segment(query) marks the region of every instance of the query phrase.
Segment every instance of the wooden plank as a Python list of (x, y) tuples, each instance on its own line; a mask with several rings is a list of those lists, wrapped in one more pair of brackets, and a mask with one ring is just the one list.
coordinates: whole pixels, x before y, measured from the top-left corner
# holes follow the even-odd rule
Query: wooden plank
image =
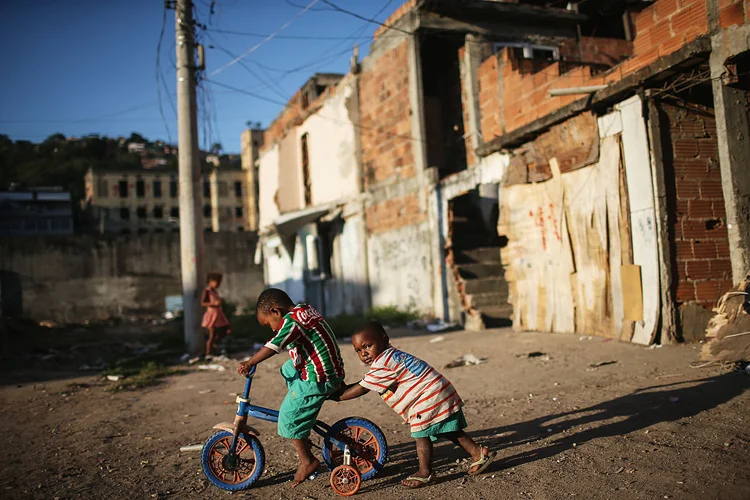
[[(621, 265), (633, 264), (632, 246), (629, 202), (627, 188), (627, 183), (624, 166), (621, 161), (618, 174), (620, 194), (620, 234), (621, 256)], [(621, 341), (631, 342), (635, 329), (635, 323), (630, 320), (624, 319), (620, 339)], [(622, 153), (622, 144), (620, 141), (620, 148)]]
[(615, 106), (622, 115), (623, 131), (622, 136), (625, 167), (628, 187), (633, 244), (633, 262), (641, 266), (641, 272), (644, 310), (643, 320), (636, 323), (632, 342), (647, 345), (654, 341), (661, 308), (660, 278), (653, 189), (650, 155), (647, 135), (640, 97), (635, 96)]
[(572, 295), (570, 276), (574, 270), (569, 242), (567, 236), (568, 231), (562, 208), (563, 198), (562, 182), (552, 180), (544, 183), (504, 186), (500, 187), (500, 220), (498, 226), (499, 234), (507, 236), (509, 241), (501, 254), (511, 292), (510, 301), (513, 305), (513, 322), (515, 330), (533, 330), (569, 333), (576, 331), (573, 312), (575, 308)]
[(622, 265), (620, 273), (622, 280), (622, 294), (624, 301), (624, 319), (632, 321), (639, 321), (643, 320), (643, 302), (641, 278), (641, 266), (630, 264), (628, 265)]
[(618, 136), (604, 138), (602, 148), (606, 150), (606, 156), (601, 156), (598, 167), (601, 173), (603, 182), (602, 186), (606, 192), (606, 210), (609, 248), (608, 247), (609, 269), (609, 294), (610, 314), (612, 322), (612, 329), (607, 336), (620, 339), (623, 330), (624, 300), (622, 291), (621, 270), (622, 254), (620, 232), (620, 188), (619, 184), (620, 158), (620, 145)]

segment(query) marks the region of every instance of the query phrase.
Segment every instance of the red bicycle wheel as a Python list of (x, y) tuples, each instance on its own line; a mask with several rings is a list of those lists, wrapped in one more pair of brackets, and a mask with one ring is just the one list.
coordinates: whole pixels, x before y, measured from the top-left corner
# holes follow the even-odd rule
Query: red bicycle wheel
[(361, 476), (357, 469), (351, 466), (342, 465), (335, 468), (330, 475), (330, 483), (333, 491), (342, 496), (351, 496), (355, 494), (359, 491), (361, 484)]
[[(377, 462), (380, 452), (380, 445), (375, 435), (367, 428), (355, 425), (350, 425), (341, 430), (341, 439), (348, 444), (352, 450), (357, 452), (352, 457), (352, 464), (358, 471), (360, 475), (364, 475), (373, 470), (373, 463)], [(343, 452), (334, 446), (331, 450), (331, 460), (335, 466), (343, 466)]]

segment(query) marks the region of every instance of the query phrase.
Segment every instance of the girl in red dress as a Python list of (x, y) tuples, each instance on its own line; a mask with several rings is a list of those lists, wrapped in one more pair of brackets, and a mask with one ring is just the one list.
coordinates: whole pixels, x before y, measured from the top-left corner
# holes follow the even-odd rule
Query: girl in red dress
[(222, 308), (222, 299), (218, 292), (222, 279), (222, 274), (214, 272), (207, 274), (207, 280), (208, 286), (203, 290), (201, 301), (201, 305), (206, 308), (202, 322), (202, 327), (208, 330), (205, 352), (205, 356), (209, 356), (220, 341), (227, 335), (231, 333), (231, 328), (230, 323)]

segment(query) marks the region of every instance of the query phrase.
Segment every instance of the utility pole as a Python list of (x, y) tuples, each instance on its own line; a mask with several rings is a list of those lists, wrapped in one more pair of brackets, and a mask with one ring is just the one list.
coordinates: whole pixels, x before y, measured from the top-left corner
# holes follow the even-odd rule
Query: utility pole
[(200, 195), (201, 175), (198, 150), (195, 47), (194, 38), (193, 5), (192, 0), (177, 0), (175, 4), (178, 134), (179, 194), (179, 212), (182, 280), (184, 315), (184, 337), (188, 351), (193, 354), (198, 353), (201, 347), (200, 322), (200, 299), (203, 274), (203, 234)]

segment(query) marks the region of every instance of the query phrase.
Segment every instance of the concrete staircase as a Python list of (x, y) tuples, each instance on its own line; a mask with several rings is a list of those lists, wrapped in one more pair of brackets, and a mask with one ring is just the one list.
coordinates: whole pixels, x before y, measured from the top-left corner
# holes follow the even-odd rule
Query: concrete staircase
[(500, 255), (502, 242), (496, 235), (488, 232), (478, 215), (466, 204), (454, 204), (451, 220), (451, 227), (448, 254), (448, 263), (453, 272), (460, 300), (465, 313), (465, 328), (475, 330), (511, 325), (512, 307), (508, 302), (509, 290), (505, 277)]

